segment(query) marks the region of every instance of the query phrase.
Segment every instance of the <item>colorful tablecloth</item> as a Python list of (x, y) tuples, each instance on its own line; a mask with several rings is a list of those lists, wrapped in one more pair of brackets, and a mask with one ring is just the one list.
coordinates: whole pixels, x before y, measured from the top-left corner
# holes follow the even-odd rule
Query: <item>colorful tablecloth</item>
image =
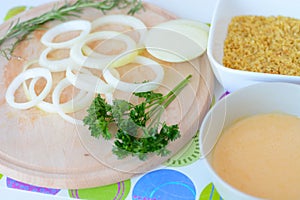
[[(59, 197), (64, 198), (87, 199), (112, 200), (123, 200), (127, 199), (138, 200), (216, 200), (222, 199), (215, 189), (211, 181), (203, 162), (200, 158), (201, 154), (199, 146), (199, 139), (198, 134), (178, 154), (157, 168), (144, 174), (122, 182), (106, 186), (83, 189), (73, 189), (45, 188), (27, 184), (0, 174), (0, 189), (11, 188), (10, 192), (19, 191), (27, 191), (33, 194), (47, 194), (54, 199)], [(24, 4), (24, 0), (20, 0), (3, 7), (7, 10), (17, 5), (17, 3), (31, 6), (46, 2), (50, 0), (41, 0), (33, 2), (29, 1)], [(199, 15), (193, 18), (205, 20), (210, 19), (211, 16), (207, 17), (207, 9), (212, 12), (212, 7), (213, 3), (210, 0), (209, 8), (199, 8)], [(174, 1), (172, 6), (179, 16), (188, 16), (191, 14), (185, 8), (173, 7), (178, 5), (178, 1)], [(215, 93), (213, 104), (227, 94), (217, 83)], [(166, 8), (170, 7), (169, 0), (160, 0), (161, 6)], [(189, 3), (195, 2), (199, 6), (199, 1), (194, 0)], [(206, 13), (201, 15), (201, 10)], [(0, 16), (5, 16), (3, 12)], [(192, 8), (197, 10), (197, 7)], [(4, 10), (1, 7), (1, 12)], [(202, 3), (206, 2), (201, 0)]]
[[(58, 197), (68, 197), (78, 199), (120, 200), (130, 199), (135, 200), (214, 200), (218, 200), (222, 199), (215, 189), (210, 180), (210, 177), (201, 159), (200, 158), (201, 154), (199, 146), (199, 138), (197, 133), (187, 146), (183, 149), (175, 156), (157, 168), (144, 174), (125, 181), (110, 185), (92, 188), (82, 189), (70, 189), (47, 188), (30, 185), (10, 178), (0, 174), (0, 187), (4, 187), (52, 195)], [(213, 104), (229, 93), (216, 88), (219, 95), (215, 94)]]

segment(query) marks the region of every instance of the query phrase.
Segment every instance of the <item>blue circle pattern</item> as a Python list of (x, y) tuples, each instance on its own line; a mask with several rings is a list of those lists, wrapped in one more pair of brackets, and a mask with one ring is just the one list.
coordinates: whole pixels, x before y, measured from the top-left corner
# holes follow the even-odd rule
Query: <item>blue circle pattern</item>
[(141, 177), (135, 185), (132, 195), (132, 200), (145, 200), (143, 199), (152, 200), (196, 200), (196, 190), (194, 185), (192, 181), (185, 175), (181, 172), (169, 169), (163, 169), (150, 172)]

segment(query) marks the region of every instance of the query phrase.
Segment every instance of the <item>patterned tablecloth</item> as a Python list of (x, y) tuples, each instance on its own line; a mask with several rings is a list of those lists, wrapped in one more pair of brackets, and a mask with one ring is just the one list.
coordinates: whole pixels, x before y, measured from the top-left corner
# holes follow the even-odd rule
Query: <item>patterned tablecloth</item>
[[(21, 195), (30, 195), (27, 199), (64, 199), (73, 198), (78, 199), (121, 200), (125, 199), (142, 200), (185, 200), (189, 199), (194, 200), (211, 200), (222, 199), (215, 189), (211, 182), (208, 174), (203, 162), (200, 158), (200, 154), (198, 133), (178, 154), (157, 168), (144, 174), (122, 182), (106, 186), (84, 189), (73, 189), (45, 188), (27, 184), (0, 174), (0, 198), (11, 199), (20, 191), (28, 191), (31, 193), (21, 193)], [(215, 1), (209, 0), (190, 0), (186, 6), (181, 6), (182, 3), (178, 0), (157, 0), (152, 2), (157, 4), (166, 9), (168, 9), (181, 17), (201, 20), (209, 23), (212, 13)], [(23, 0), (16, 0), (12, 2), (5, 3), (0, 10), (2, 20), (9, 9), (18, 5), (33, 6), (48, 2), (50, 0), (39, 0), (35, 1)], [(221, 88), (217, 83), (216, 86), (213, 104), (228, 93)], [(47, 194), (47, 196), (41, 196), (41, 194)]]

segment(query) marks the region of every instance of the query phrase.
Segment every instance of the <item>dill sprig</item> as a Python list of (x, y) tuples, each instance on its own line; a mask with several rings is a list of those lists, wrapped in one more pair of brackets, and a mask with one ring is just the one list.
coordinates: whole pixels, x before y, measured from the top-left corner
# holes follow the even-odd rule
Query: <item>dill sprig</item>
[(54, 20), (66, 21), (69, 16), (79, 17), (79, 14), (86, 8), (94, 8), (102, 11), (103, 12), (111, 10), (114, 8), (124, 9), (125, 8), (129, 8), (128, 14), (134, 15), (138, 11), (143, 8), (141, 0), (106, 0), (99, 2), (92, 0), (78, 0), (74, 3), (66, 2), (62, 7), (54, 6), (52, 10), (41, 15), (33, 18), (26, 21), (22, 21), (22, 23), (19, 19), (16, 21), (11, 23), (8, 30), (4, 36), (0, 38), (0, 47), (5, 42), (10, 39), (15, 38), (16, 40), (10, 47), (6, 48), (1, 48), (0, 51), (2, 55), (9, 59), (11, 58), (13, 52), (16, 47), (21, 41), (25, 40), (28, 35), (34, 31), (40, 28), (45, 23)]

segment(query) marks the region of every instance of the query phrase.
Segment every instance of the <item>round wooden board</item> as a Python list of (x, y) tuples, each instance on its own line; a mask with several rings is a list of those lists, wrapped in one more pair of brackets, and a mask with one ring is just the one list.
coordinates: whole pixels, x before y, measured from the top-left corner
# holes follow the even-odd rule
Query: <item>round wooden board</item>
[[(111, 152), (111, 142), (96, 139), (91, 137), (86, 127), (75, 126), (63, 120), (56, 114), (49, 114), (35, 108), (24, 110), (18, 110), (11, 107), (5, 102), (5, 93), (9, 83), (22, 69), (23, 64), (29, 60), (37, 59), (39, 54), (45, 47), (39, 43), (40, 32), (35, 32), (31, 39), (20, 44), (14, 53), (14, 57), (8, 62), (3, 56), (0, 60), (0, 172), (10, 177), (27, 183), (45, 187), (74, 189), (92, 187), (115, 183), (119, 181), (128, 179), (138, 174), (143, 173), (156, 167), (163, 163), (177, 152), (190, 141), (198, 129), (200, 124), (210, 105), (214, 86), (214, 77), (207, 58), (205, 54), (189, 63), (174, 64), (170, 63), (161, 63), (164, 67), (166, 75), (163, 84), (166, 88), (171, 88), (177, 84), (189, 74), (193, 75), (190, 83), (167, 109), (165, 118), (168, 123), (179, 123), (181, 133), (181, 137), (167, 146), (172, 153), (166, 157), (150, 156), (145, 162), (131, 157), (120, 160)], [(176, 16), (153, 5), (145, 4), (145, 11), (141, 11), (134, 16), (140, 18), (149, 27), (162, 22), (176, 18)], [(48, 4), (33, 9), (19, 16), (21, 20), (37, 16), (53, 8), (53, 4)], [(83, 13), (81, 18), (91, 20), (102, 15), (100, 11), (90, 9)], [(11, 22), (9, 21), (0, 26), (0, 36), (4, 34)], [(15, 96), (17, 100), (25, 99), (21, 87)], [(117, 13), (126, 13), (126, 10), (114, 10), (106, 14)], [(51, 22), (46, 25), (51, 26), (59, 22)], [(135, 72), (126, 78), (131, 79)], [(159, 91), (166, 92), (162, 87)], [(147, 79), (147, 74), (141, 77)], [(66, 2), (61, 0), (61, 4)]]

